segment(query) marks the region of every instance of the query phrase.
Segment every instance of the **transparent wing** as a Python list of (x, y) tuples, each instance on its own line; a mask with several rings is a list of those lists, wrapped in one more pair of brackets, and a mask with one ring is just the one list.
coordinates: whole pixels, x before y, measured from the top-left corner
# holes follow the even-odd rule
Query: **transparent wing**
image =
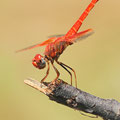
[(51, 37), (53, 38), (50, 38), (47, 40), (41, 43), (36, 44), (22, 49), (21, 50), (17, 50), (16, 52), (20, 52), (24, 51), (35, 48), (36, 47), (44, 46), (50, 43), (55, 41), (57, 38), (55, 37)]
[(92, 35), (94, 32), (92, 29), (87, 29), (87, 30), (77, 33), (74, 35), (68, 38), (71, 40), (69, 41), (76, 42), (80, 40), (82, 40)]
[(66, 34), (61, 34), (57, 35), (52, 35), (48, 36), (48, 38), (55, 37), (61, 37), (65, 35)]

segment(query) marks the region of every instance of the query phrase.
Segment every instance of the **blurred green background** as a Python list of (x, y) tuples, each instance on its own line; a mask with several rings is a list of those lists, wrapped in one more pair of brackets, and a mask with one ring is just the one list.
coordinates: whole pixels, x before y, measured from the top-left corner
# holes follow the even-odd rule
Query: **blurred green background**
[[(0, 62), (0, 71), (1, 75), (0, 84), (0, 119), (3, 120), (42, 120), (40, 119), (49, 120), (49, 119), (56, 120), (66, 119), (73, 120), (92, 120), (94, 119), (80, 115), (79, 111), (77, 111), (51, 101), (44, 95), (36, 90), (24, 84), (23, 80), (29, 77), (39, 80), (41, 80), (45, 74), (46, 69), (40, 71), (32, 66), (31, 59), (38, 53), (44, 54), (44, 47), (38, 48), (24, 52), (18, 53), (16, 55), (15, 51), (17, 50), (46, 40), (49, 35), (60, 34), (65, 34), (68, 30), (74, 23), (79, 17), (91, 0), (76, 0), (72, 1), (68, 0), (0, 0)], [(59, 60), (69, 65), (75, 69), (77, 74), (78, 84), (78, 88), (97, 96), (104, 98), (113, 98), (120, 101), (120, 34), (120, 6), (119, 8), (120, 2), (119, 0), (99, 0), (95, 7), (84, 22), (80, 30), (84, 30), (89, 28), (93, 28), (96, 33), (85, 40), (77, 43), (67, 48), (67, 49), (62, 55)], [(67, 72), (57, 65), (56, 65), (61, 73), (61, 78), (70, 83), (70, 78)], [(51, 67), (50, 74), (47, 81), (53, 80), (56, 74)], [(96, 120), (102, 120), (100, 117)]]

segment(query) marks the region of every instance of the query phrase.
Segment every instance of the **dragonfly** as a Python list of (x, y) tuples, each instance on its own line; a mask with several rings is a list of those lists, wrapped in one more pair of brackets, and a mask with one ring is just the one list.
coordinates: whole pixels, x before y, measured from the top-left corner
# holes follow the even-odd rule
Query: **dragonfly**
[(61, 35), (55, 36), (50, 37), (49, 39), (39, 44), (36, 44), (20, 50), (19, 50), (15, 52), (19, 52), (31, 49), (38, 47), (45, 46), (44, 56), (43, 56), (40, 54), (36, 54), (34, 58), (32, 59), (32, 63), (36, 68), (41, 69), (45, 68), (47, 63), (48, 68), (47, 69), (46, 74), (42, 80), (41, 79), (41, 83), (44, 82), (47, 77), (49, 73), (50, 67), (50, 62), (57, 75), (56, 76), (50, 83), (51, 84), (55, 84), (58, 79), (59, 79), (60, 73), (59, 71), (54, 64), (54, 61), (58, 64), (68, 72), (71, 78), (71, 86), (72, 84), (72, 72), (71, 74), (70, 69), (73, 73), (75, 78), (75, 85), (77, 88), (77, 79), (75, 70), (69, 66), (58, 60), (60, 56), (67, 47), (73, 44), (78, 41), (86, 38), (91, 35), (92, 35), (93, 31), (92, 29), (88, 29), (81, 32), (78, 32), (78, 31), (86, 17), (87, 17), (89, 13), (95, 5), (99, 0), (92, 0), (90, 3), (79, 18), (75, 23), (68, 31), (65, 35)]

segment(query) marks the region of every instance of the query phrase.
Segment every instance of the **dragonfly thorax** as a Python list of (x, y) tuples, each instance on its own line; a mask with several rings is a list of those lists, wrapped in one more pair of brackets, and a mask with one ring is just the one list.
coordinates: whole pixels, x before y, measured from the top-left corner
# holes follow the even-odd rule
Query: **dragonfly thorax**
[(53, 42), (55, 43), (51, 43), (46, 46), (44, 54), (46, 55), (44, 56), (48, 56), (47, 57), (51, 59), (49, 60), (53, 59), (51, 60), (57, 60), (59, 57), (63, 52), (66, 48), (67, 46), (71, 44), (69, 41), (60, 40), (58, 41)]

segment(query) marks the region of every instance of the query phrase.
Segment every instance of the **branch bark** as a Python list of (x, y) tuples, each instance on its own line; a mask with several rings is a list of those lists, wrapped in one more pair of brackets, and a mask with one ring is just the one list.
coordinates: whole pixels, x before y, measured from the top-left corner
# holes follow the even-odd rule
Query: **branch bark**
[(61, 80), (58, 80), (56, 84), (54, 85), (49, 85), (49, 83), (48, 82), (40, 83), (40, 82), (29, 78), (29, 79), (24, 80), (24, 83), (38, 90), (46, 95), (51, 99), (49, 100), (56, 101), (58, 103), (65, 105), (71, 108), (95, 115), (102, 117), (105, 120), (120, 120), (120, 103), (117, 101), (113, 99), (103, 99), (90, 94), (83, 91), (72, 86)]

